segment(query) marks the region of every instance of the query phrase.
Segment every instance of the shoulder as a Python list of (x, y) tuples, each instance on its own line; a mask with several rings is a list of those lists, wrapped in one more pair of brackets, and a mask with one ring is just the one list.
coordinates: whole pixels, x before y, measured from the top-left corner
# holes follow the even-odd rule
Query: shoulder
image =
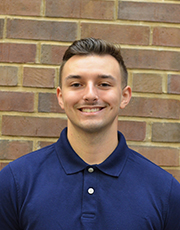
[(178, 198), (180, 201), (180, 184), (171, 174), (152, 162), (140, 154), (133, 150), (129, 149), (129, 159), (128, 157), (129, 169), (131, 166), (132, 170), (132, 173), (136, 179), (142, 185), (146, 186), (147, 189), (152, 192), (159, 194), (159, 196), (163, 196), (161, 195), (163, 194), (169, 197), (172, 195), (174, 197)]
[(43, 161), (49, 158), (54, 151), (54, 144), (48, 146), (32, 152), (25, 155), (15, 160), (8, 165), (12, 168), (20, 167), (21, 165), (24, 166), (31, 166), (31, 165), (35, 166), (39, 164)]
[(160, 167), (143, 156), (135, 151), (131, 149), (129, 149), (129, 153), (128, 162), (129, 168), (131, 168), (133, 173), (138, 177), (140, 178), (142, 183), (147, 183), (147, 186), (150, 185), (153, 187), (158, 188), (170, 188), (171, 186), (172, 180), (175, 180), (173, 176), (169, 173)]
[(54, 144), (53, 144), (51, 145), (50, 145), (41, 149), (34, 151), (23, 156), (11, 162), (5, 167), (0, 171), (1, 176), (4, 177), (8, 175), (8, 179), (9, 178), (11, 174), (15, 180), (17, 179), (24, 180), (28, 179), (32, 176), (35, 176), (40, 170), (41, 169), (42, 171), (42, 165), (46, 166), (50, 160), (51, 162), (52, 160), (52, 158), (56, 158), (56, 154)]
[[(153, 197), (157, 197), (159, 201), (160, 200), (165, 200), (165, 204), (167, 209), (171, 208), (171, 204), (175, 209), (175, 206), (178, 210), (180, 206), (180, 183), (169, 173), (143, 156), (135, 151), (130, 149), (129, 150), (129, 155), (127, 164), (129, 164), (128, 167), (130, 171), (131, 169), (131, 174), (130, 174), (139, 186), (144, 187), (149, 194)], [(178, 211), (178, 215), (180, 215), (180, 211)]]
[(139, 153), (129, 148), (129, 161), (133, 162), (135, 165), (139, 165), (142, 169), (146, 169), (146, 171), (150, 170), (155, 172), (160, 172), (164, 173), (168, 175), (169, 173), (164, 170), (159, 166), (154, 163)]
[(10, 190), (12, 188), (17, 191), (18, 197), (25, 197), (27, 192), (33, 190), (35, 183), (38, 190), (47, 182), (47, 180), (51, 181), (56, 179), (56, 175), (60, 174), (62, 170), (55, 150), (55, 144), (51, 145), (36, 151), (29, 153), (10, 163), (4, 168), (0, 171), (0, 185), (3, 181), (3, 187)]
[(122, 133), (119, 132), (119, 136), (121, 148), (118, 151), (123, 152), (127, 155), (127, 159), (125, 167), (125, 174), (130, 175), (130, 176), (138, 181), (146, 183), (149, 185), (150, 184), (158, 183), (163, 184), (170, 186), (173, 176), (169, 173), (154, 163), (149, 160), (145, 157), (127, 146), (126, 141)]

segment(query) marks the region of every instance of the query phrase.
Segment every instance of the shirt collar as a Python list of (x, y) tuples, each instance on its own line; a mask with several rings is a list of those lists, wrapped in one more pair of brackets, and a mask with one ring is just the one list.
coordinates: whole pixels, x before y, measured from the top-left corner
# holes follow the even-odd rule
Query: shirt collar
[[(62, 132), (59, 139), (56, 143), (55, 146), (58, 157), (63, 168), (67, 175), (68, 174), (73, 174), (83, 170), (87, 167), (90, 166), (79, 157), (73, 149), (70, 144), (67, 138), (67, 128), (65, 128)], [(119, 141), (118, 145), (111, 155), (103, 162), (99, 165), (95, 165), (93, 166), (97, 168), (104, 173), (111, 176), (118, 177), (122, 171), (126, 163), (128, 156), (128, 148), (124, 137), (122, 133), (118, 132), (118, 137)]]

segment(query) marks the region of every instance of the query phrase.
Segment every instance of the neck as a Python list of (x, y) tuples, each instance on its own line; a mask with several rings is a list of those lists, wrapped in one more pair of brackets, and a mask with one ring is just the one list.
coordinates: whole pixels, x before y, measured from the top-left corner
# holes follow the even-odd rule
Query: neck
[(117, 147), (118, 143), (117, 128), (111, 129), (107, 129), (107, 131), (103, 130), (103, 132), (96, 132), (88, 133), (82, 130), (78, 130), (73, 127), (69, 128), (68, 126), (68, 131), (67, 136), (70, 143), (75, 152), (87, 163), (92, 165), (93, 164), (99, 164), (103, 162), (114, 150)]

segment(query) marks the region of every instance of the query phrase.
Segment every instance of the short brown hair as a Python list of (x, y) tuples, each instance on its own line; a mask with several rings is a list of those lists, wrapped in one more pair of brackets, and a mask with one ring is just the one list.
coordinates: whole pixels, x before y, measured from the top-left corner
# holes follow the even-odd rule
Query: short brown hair
[(121, 51), (120, 47), (118, 47), (106, 41), (101, 39), (89, 38), (84, 38), (86, 39), (77, 40), (72, 43), (68, 48), (65, 53), (63, 57), (61, 66), (60, 71), (60, 85), (61, 87), (61, 82), (62, 72), (65, 64), (72, 56), (77, 55), (89, 55), (96, 54), (102, 56), (100, 55), (104, 55), (108, 54), (112, 56), (118, 61), (122, 75), (122, 87), (125, 87), (127, 84), (128, 73), (122, 57), (121, 55)]

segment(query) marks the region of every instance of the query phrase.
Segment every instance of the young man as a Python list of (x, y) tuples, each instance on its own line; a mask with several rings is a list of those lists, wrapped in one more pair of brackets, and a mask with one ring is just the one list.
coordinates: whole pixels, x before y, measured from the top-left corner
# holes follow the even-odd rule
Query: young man
[(7, 230), (82, 230), (160, 230), (180, 230), (180, 184), (168, 173), (128, 147), (123, 135), (117, 131), (117, 126), (119, 110), (124, 108), (129, 102), (131, 97), (131, 89), (127, 84), (127, 71), (118, 48), (102, 40), (89, 38), (76, 41), (68, 48), (64, 56), (60, 72), (60, 85), (57, 89), (57, 96), (59, 104), (66, 112), (68, 119), (67, 128), (63, 130), (57, 143), (22, 157), (11, 163), (0, 172), (0, 229)]

